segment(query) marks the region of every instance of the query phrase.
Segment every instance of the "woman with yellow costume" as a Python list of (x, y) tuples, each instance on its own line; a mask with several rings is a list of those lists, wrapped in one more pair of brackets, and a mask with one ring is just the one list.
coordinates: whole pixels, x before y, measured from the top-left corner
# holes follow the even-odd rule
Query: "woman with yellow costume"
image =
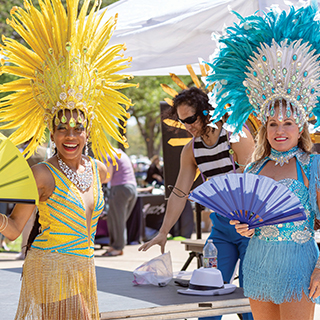
[[(107, 135), (126, 145), (125, 139), (119, 134), (120, 120), (125, 122), (128, 117), (126, 110), (131, 104), (129, 99), (117, 90), (133, 85), (116, 82), (129, 76), (117, 73), (127, 67), (126, 60), (120, 53), (125, 45), (116, 45), (106, 48), (116, 23), (116, 17), (111, 17), (106, 24), (99, 26), (103, 15), (96, 15), (100, 6), (97, 1), (87, 16), (90, 0), (85, 0), (78, 14), (79, 0), (67, 0), (67, 11), (59, 0), (39, 0), (40, 11), (34, 7), (30, 0), (25, 0), (23, 9), (15, 6), (11, 12), (12, 21), (7, 21), (26, 42), (25, 46), (14, 40), (3, 37), (2, 53), (10, 64), (1, 66), (1, 72), (17, 75), (19, 79), (0, 86), (1, 91), (11, 93), (0, 101), (0, 120), (3, 129), (17, 129), (9, 138), (17, 145), (32, 139), (24, 153), (28, 158), (43, 140), (46, 127), (50, 130), (52, 142), (56, 145), (57, 153), (46, 161), (32, 167), (39, 194), (39, 220), (41, 229), (28, 252), (24, 265), (20, 299), (16, 319), (59, 319), (64, 320), (99, 319), (96, 282), (93, 254), (94, 239), (98, 218), (104, 206), (101, 184), (108, 181), (108, 169), (101, 162), (82, 154), (83, 149), (87, 150), (87, 142), (90, 141), (93, 154), (101, 160), (108, 153), (116, 163)], [(1, 232), (12, 241), (18, 237), (36, 206), (25, 204), (17, 204), (9, 218), (1, 214), (0, 219)]]

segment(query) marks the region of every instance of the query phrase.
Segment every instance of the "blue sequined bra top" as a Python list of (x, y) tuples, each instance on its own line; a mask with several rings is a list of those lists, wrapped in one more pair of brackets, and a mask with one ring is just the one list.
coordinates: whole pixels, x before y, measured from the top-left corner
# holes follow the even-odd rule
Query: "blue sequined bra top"
[[(311, 207), (309, 192), (303, 181), (302, 169), (309, 180), (310, 174), (310, 168), (311, 156), (306, 154), (301, 150), (296, 156), (297, 174), (298, 178), (297, 180), (289, 178), (277, 181), (290, 189), (299, 199), (305, 210), (307, 219), (299, 221), (274, 225), (264, 226), (260, 228), (256, 228), (254, 236), (262, 240), (270, 242), (271, 241), (293, 241), (300, 244), (305, 243), (314, 238), (314, 230), (313, 228), (315, 215)], [(270, 159), (267, 157), (259, 162), (251, 164), (247, 167), (246, 171), (254, 174), (258, 174)]]

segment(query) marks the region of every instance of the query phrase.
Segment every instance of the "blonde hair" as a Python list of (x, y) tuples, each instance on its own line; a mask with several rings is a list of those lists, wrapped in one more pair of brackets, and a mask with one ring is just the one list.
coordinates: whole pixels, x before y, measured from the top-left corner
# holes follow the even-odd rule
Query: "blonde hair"
[[(271, 147), (269, 142), (267, 139), (267, 131), (266, 127), (267, 123), (265, 125), (261, 126), (256, 138), (256, 147), (252, 155), (252, 161), (259, 161), (266, 157), (270, 155), (271, 151)], [(307, 153), (310, 153), (313, 146), (313, 145), (309, 132), (308, 128), (308, 124), (309, 123), (305, 122), (303, 128), (303, 130), (300, 137), (298, 141), (298, 147)]]

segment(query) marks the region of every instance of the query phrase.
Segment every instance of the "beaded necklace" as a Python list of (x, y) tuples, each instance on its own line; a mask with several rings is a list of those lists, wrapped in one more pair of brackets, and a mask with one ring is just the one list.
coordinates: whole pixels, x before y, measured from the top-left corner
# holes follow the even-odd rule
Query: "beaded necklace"
[(87, 161), (83, 156), (82, 159), (84, 161), (85, 171), (82, 173), (78, 173), (74, 171), (60, 158), (59, 154), (57, 154), (58, 163), (60, 168), (62, 171), (66, 176), (79, 190), (83, 192), (87, 190), (92, 184), (93, 178), (93, 174), (92, 167), (90, 161)]
[(287, 164), (288, 164), (290, 159), (294, 157), (295, 155), (299, 153), (300, 149), (296, 146), (291, 149), (290, 150), (281, 152), (271, 148), (271, 153), (268, 158), (271, 160), (275, 161), (275, 165), (281, 164), (279, 165), (282, 166), (286, 163)]

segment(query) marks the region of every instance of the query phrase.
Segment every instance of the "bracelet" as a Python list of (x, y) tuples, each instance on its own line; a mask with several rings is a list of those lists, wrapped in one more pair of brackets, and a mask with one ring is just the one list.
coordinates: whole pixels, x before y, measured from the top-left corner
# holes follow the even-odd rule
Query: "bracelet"
[(0, 227), (0, 232), (1, 232), (3, 227), (5, 223), (5, 219), (3, 214), (1, 214), (1, 215), (3, 219), (2, 218), (2, 223)]
[(320, 269), (320, 255), (316, 263), (315, 268), (316, 268)]
[[(185, 198), (189, 195), (187, 194), (183, 191), (176, 187), (171, 185), (168, 185), (168, 189), (175, 195), (180, 198)], [(182, 195), (177, 194), (174, 190), (174, 189), (178, 190)]]
[(1, 215), (3, 219), (2, 218), (2, 223), (0, 227), (0, 232), (4, 231), (7, 227), (8, 225), (8, 217), (6, 215), (2, 214)]

